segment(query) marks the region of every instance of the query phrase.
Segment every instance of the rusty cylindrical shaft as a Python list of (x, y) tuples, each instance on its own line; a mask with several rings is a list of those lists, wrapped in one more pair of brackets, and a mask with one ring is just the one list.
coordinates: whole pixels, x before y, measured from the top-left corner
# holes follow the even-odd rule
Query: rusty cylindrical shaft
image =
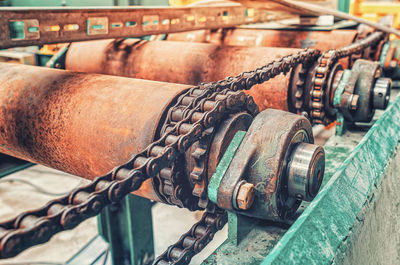
[[(0, 136), (0, 152), (55, 168), (76, 175), (90, 179), (109, 172), (116, 166), (128, 161), (132, 155), (140, 151), (152, 143), (157, 134), (158, 126), (163, 120), (163, 112), (176, 97), (190, 86), (102, 75), (87, 74), (28, 66), (0, 63)], [(157, 196), (147, 180), (138, 192), (146, 197), (157, 200)]]
[[(296, 53), (298, 49), (255, 47), (220, 47), (216, 44), (157, 41), (152, 42), (130, 39), (122, 41), (107, 40), (73, 43), (68, 51), (66, 61), (66, 69), (76, 71), (116, 75), (176, 83), (197, 85), (202, 82), (218, 81), (228, 76), (233, 76), (245, 71), (249, 71), (265, 65), (271, 61), (279, 59), (283, 56)], [(289, 110), (288, 98), (291, 76), (291, 71), (285, 75), (280, 75), (262, 84), (254, 86), (249, 92), (261, 110), (271, 108)]]
[(178, 33), (170, 34), (167, 36), (167, 40), (174, 41), (199, 42), (208, 42), (226, 46), (230, 45), (239, 46), (278, 47), (297, 48), (315, 48), (324, 51), (331, 49), (337, 49), (353, 43), (357, 35), (357, 30), (343, 30), (321, 31), (289, 30), (257, 29), (239, 29), (226, 29), (214, 31), (206, 30), (202, 30)]
[[(357, 40), (358, 33), (357, 30), (339, 30), (323, 31), (297, 30), (288, 30), (282, 29), (278, 30), (270, 29), (257, 29), (236, 28), (232, 29), (206, 30), (201, 30), (169, 34), (166, 40), (173, 41), (200, 42), (207, 43), (213, 43), (222, 46), (237, 46), (260, 47), (304, 48), (314, 48), (323, 51), (334, 49), (338, 49), (351, 44)], [(349, 58), (344, 58), (339, 61), (346, 69), (350, 64)], [(371, 30), (369, 27), (364, 30)]]

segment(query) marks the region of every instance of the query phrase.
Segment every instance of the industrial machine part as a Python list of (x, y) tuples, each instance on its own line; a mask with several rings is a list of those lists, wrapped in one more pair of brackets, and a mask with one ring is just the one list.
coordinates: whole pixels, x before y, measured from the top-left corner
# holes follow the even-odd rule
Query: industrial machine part
[(297, 48), (315, 48), (323, 51), (331, 49), (337, 49), (351, 44), (356, 40), (357, 34), (357, 30), (342, 30), (320, 31), (305, 30), (269, 29), (229, 28), (228, 29), (206, 30), (201, 30), (177, 33), (168, 34), (165, 40), (174, 41), (197, 42), (203, 42), (214, 43), (223, 46), (241, 46), (274, 47)]
[[(261, 47), (274, 47), (297, 48), (314, 48), (323, 51), (334, 49), (338, 49), (345, 46), (350, 45), (364, 38), (373, 32), (372, 28), (360, 25), (357, 30), (342, 30), (322, 31), (294, 30), (280, 29), (282, 30), (266, 29), (234, 28), (235, 29), (201, 30), (170, 34), (165, 38), (171, 41), (204, 42), (214, 43), (222, 46), (238, 46)], [(354, 54), (350, 57), (340, 61), (345, 68), (351, 67), (356, 59), (362, 59), (379, 61), (381, 57), (382, 47), (388, 41), (387, 37), (382, 39), (378, 42), (364, 50), (359, 54)], [(391, 60), (394, 56), (390, 54), (384, 56), (393, 56), (386, 60)]]
[[(306, 144), (313, 141), (309, 123), (306, 118), (300, 119), (289, 113), (282, 113), (282, 111), (269, 109), (259, 114), (255, 119), (246, 134), (238, 132), (235, 137), (239, 138), (238, 143), (233, 142), (233, 148), (219, 165), (216, 172), (211, 179), (208, 187), (210, 199), (221, 208), (241, 213), (248, 216), (277, 221), (293, 215), (302, 201), (311, 201), (318, 192), (324, 172), (324, 150), (318, 146)], [(277, 128), (287, 128), (284, 131)], [(234, 156), (229, 156), (229, 153), (234, 153)], [(269, 148), (276, 145), (276, 149)], [(271, 124), (276, 125), (272, 129)]]
[[(294, 49), (258, 47), (221, 47), (215, 44), (171, 42), (165, 41), (157, 41), (151, 42), (129, 39), (131, 40), (110, 40), (75, 43), (71, 45), (66, 57), (66, 69), (76, 71), (119, 75), (154, 80), (196, 85), (202, 82), (209, 82), (221, 79), (227, 76), (250, 70), (292, 53), (302, 51)], [(379, 63), (367, 61), (360, 61), (351, 71), (353, 86), (361, 79), (360, 70), (370, 81), (368, 85), (357, 89), (348, 88), (341, 103), (334, 105), (333, 101), (343, 68), (338, 62), (342, 58), (348, 57), (370, 47), (379, 42), (385, 35), (379, 32), (375, 32), (364, 39), (342, 49), (327, 51), (319, 60), (308, 64), (303, 63), (286, 70), (284, 74), (266, 83), (254, 86), (249, 92), (261, 110), (272, 108), (287, 110), (296, 113), (307, 113), (312, 122), (317, 123), (329, 124), (336, 119), (337, 109), (346, 113), (345, 119), (351, 122), (370, 122), (375, 109), (385, 109), (388, 104), (373, 104), (371, 98), (378, 97), (386, 99), (390, 96), (391, 81), (385, 78), (385, 94), (374, 94), (372, 90), (376, 83), (383, 84), (380, 80), (382, 73)], [(369, 65), (369, 67), (360, 68), (361, 65)], [(259, 83), (255, 79), (252, 83)], [(375, 68), (369, 72), (370, 67)], [(342, 94), (338, 92), (340, 99)], [(351, 87), (352, 83), (346, 86)]]
[[(208, 181), (226, 147), (237, 131), (246, 131), (258, 109), (251, 97), (240, 91), (249, 79), (242, 75), (197, 87), (115, 77), (79, 73), (17, 65), (0, 64), (1, 76), (2, 111), (0, 118), (3, 122), (1, 152), (50, 166), (92, 179), (94, 174), (107, 174), (61, 198), (50, 202), (41, 209), (21, 214), (17, 218), (0, 224), (0, 258), (12, 257), (30, 246), (48, 241), (51, 236), (60, 231), (72, 228), (87, 218), (96, 214), (106, 205), (133, 191), (138, 195), (191, 209), (207, 209), (202, 219), (172, 247), (157, 260), (158, 264), (187, 262), (207, 244), (226, 221), (226, 216), (221, 209), (213, 207), (207, 196)], [(286, 133), (278, 137), (281, 141), (272, 142), (269, 148), (278, 150), (273, 161), (286, 165), (286, 171), (276, 172), (275, 186), (282, 182), (290, 182), (291, 168), (296, 172), (296, 164), (292, 164), (288, 159), (301, 156), (302, 148), (292, 148), (296, 144), (312, 149), (319, 149), (312, 144), (311, 124), (303, 117), (282, 112), (268, 111), (260, 115), (258, 123), (269, 124), (268, 119), (276, 115), (290, 122), (274, 126), (260, 134), (273, 135), (278, 128)], [(316, 57), (315, 51), (306, 51), (250, 72), (261, 83), (300, 63)], [(304, 160), (304, 166), (308, 168), (323, 164), (324, 155)], [(315, 169), (301, 175), (307, 179), (315, 179)], [(272, 219), (268, 214), (250, 214), (260, 218)], [(259, 177), (253, 180), (249, 177), (248, 182), (257, 185)], [(258, 153), (263, 160), (263, 153), (271, 149), (266, 149)], [(266, 183), (271, 174), (260, 180)], [(6, 119), (13, 119), (16, 123), (6, 123)], [(286, 187), (283, 192), (293, 195)], [(293, 204), (293, 210), (299, 205)], [(127, 164), (119, 165), (128, 160)]]
[(271, 19), (265, 11), (252, 9), (252, 16), (247, 15), (247, 8), (237, 4), (230, 3), (226, 5), (210, 6), (206, 8), (202, 7), (150, 7), (139, 7), (73, 8), (68, 7), (39, 9), (4, 7), (0, 9), (0, 48), (36, 45), (98, 39), (126, 37), (138, 37), (147, 35), (179, 32), (187, 30), (220, 28), (243, 24), (267, 21)]
[[(400, 80), (400, 41), (399, 39), (395, 39), (390, 41), (390, 43), (387, 43), (383, 46), (381, 55), (379, 60), (384, 70), (386, 76), (390, 76), (392, 79), (397, 81)], [(398, 84), (397, 87), (399, 86)]]

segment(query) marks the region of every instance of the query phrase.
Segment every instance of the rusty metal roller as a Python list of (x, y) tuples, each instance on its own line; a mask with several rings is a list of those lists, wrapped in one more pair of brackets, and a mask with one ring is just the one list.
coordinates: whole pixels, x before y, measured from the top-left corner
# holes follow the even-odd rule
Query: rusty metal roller
[[(75, 175), (90, 179), (107, 173), (117, 166), (127, 162), (133, 154), (139, 153), (158, 138), (165, 121), (167, 108), (176, 101), (177, 97), (187, 90), (190, 86), (184, 85), (102, 75), (81, 73), (21, 65), (0, 63), (0, 137), (0, 152), (58, 169)], [(208, 152), (204, 157), (206, 167), (213, 171), (225, 147), (222, 143), (230, 140), (237, 130), (247, 130), (251, 123), (253, 117), (245, 112), (230, 117), (214, 131), (220, 136), (220, 141), (212, 147), (213, 153), (208, 164)], [(162, 201), (152, 183), (149, 179), (141, 187), (136, 194), (158, 201)], [(197, 166), (196, 161), (192, 155), (199, 144), (194, 144), (187, 154), (188, 174)]]
[(257, 29), (236, 28), (236, 29), (205, 30), (201, 30), (169, 34), (166, 40), (173, 41), (198, 42), (207, 42), (225, 46), (229, 45), (240, 46), (275, 47), (306, 48), (316, 48), (323, 51), (331, 49), (337, 49), (350, 44), (356, 40), (357, 32), (356, 30), (343, 30), (321, 31), (291, 30)]
[[(302, 51), (301, 49), (261, 47), (220, 46), (216, 44), (206, 43), (163, 41), (145, 41), (136, 39), (120, 40), (109, 40), (72, 43), (66, 55), (66, 69), (76, 71), (107, 74), (186, 84), (198, 85), (202, 82), (211, 82), (216, 81), (264, 66), (280, 59), (284, 56)], [(333, 66), (320, 65), (316, 62), (312, 65), (305, 67), (301, 64), (289, 70), (286, 74), (282, 74), (261, 84), (254, 85), (247, 93), (251, 95), (261, 110), (272, 108), (298, 113), (307, 113), (313, 122), (327, 124), (334, 121), (336, 113), (333, 103), (333, 96), (336, 90), (335, 86), (340, 80), (343, 67), (341, 63), (335, 61)], [(381, 70), (377, 75), (367, 71), (366, 75), (373, 77), (372, 84), (381, 76)], [(351, 122), (370, 120), (370, 116), (359, 119), (350, 118)], [(372, 111), (375, 107), (369, 102), (364, 102), (367, 109)], [(323, 80), (315, 79), (316, 71), (323, 71), (317, 77), (323, 76)], [(357, 72), (360, 69), (353, 69), (352, 74), (354, 78), (358, 78)], [(322, 89), (313, 89), (315, 80), (315, 86), (323, 86)], [(376, 33), (369, 40), (376, 38)]]
[[(167, 115), (175, 119), (178, 113), (169, 113), (169, 107), (190, 87), (182, 85), (95, 74), (81, 73), (15, 64), (0, 63), (0, 136), (0, 152), (51, 167), (89, 179), (108, 173), (116, 166), (126, 163), (131, 157), (159, 139), (166, 125)], [(197, 182), (185, 187), (194, 195), (201, 192), (205, 195), (207, 184), (229, 144), (239, 131), (246, 132), (251, 125), (255, 114), (248, 106), (237, 104), (236, 112), (227, 112), (220, 123), (214, 125), (210, 130), (206, 130), (198, 142), (193, 143), (186, 153), (180, 159), (179, 167), (183, 167), (175, 181), (198, 177), (202, 175), (205, 186), (199, 186)], [(285, 144), (293, 141), (293, 136), (306, 130), (308, 137), (300, 137), (295, 143), (302, 143), (313, 150), (319, 147), (313, 145), (311, 125), (304, 117), (281, 111), (268, 110), (256, 116), (260, 125), (272, 122), (275, 126), (263, 129), (261, 135), (268, 137), (279, 137), (279, 141), (268, 142), (269, 148), (260, 150), (257, 154), (262, 155), (268, 150), (279, 150), (271, 156), (278, 165), (284, 164), (287, 159), (283, 154), (292, 153), (296, 157), (304, 151), (293, 150)], [(150, 199), (175, 204), (165, 200), (164, 196), (169, 190), (159, 191), (160, 186), (153, 178), (145, 181), (136, 194)], [(285, 176), (300, 175), (307, 179), (313, 180), (315, 173), (302, 173), (293, 166), (294, 173), (284, 174), (280, 171), (275, 173)], [(323, 162), (323, 157), (319, 156), (304, 160), (301, 164), (308, 168)], [(288, 120), (303, 125), (294, 127), (287, 123), (279, 123), (274, 120)], [(293, 193), (295, 197), (301, 191), (308, 192), (309, 188), (300, 187)], [(248, 101), (242, 92), (231, 92), (242, 94), (242, 102)], [(302, 198), (308, 200), (316, 195), (316, 191), (309, 196)], [(204, 205), (199, 205), (202, 209), (207, 206), (209, 200), (205, 200)], [(203, 108), (207, 108), (211, 101), (206, 101)], [(291, 134), (282, 134), (290, 130)], [(160, 171), (161, 176), (167, 171)]]
[[(236, 46), (259, 47), (301, 48), (315, 48), (324, 51), (332, 49), (337, 49), (352, 44), (357, 38), (357, 30), (343, 30), (321, 31), (290, 30), (258, 29), (236, 28), (235, 29), (201, 30), (178, 33), (169, 34), (166, 39), (170, 41), (198, 42), (209, 43), (213, 43), (222, 46)], [(349, 64), (349, 59), (345, 58), (340, 61), (344, 68), (348, 68)]]
[[(107, 40), (72, 43), (66, 58), (66, 69), (75, 71), (106, 74), (185, 84), (197, 85), (203, 82), (209, 82), (221, 80), (228, 76), (233, 76), (245, 71), (253, 70), (286, 55), (296, 53), (299, 49), (271, 48), (226, 47), (222, 48), (214, 44), (159, 41), (142, 41), (134, 38), (122, 41)], [(291, 81), (291, 72), (285, 75), (280, 75), (262, 84), (254, 86), (249, 93), (261, 109), (272, 108), (286, 110), (290, 109), (288, 101), (290, 92), (288, 88)]]
[[(186, 90), (190, 86), (100, 75), (76, 73), (67, 71), (49, 69), (38, 67), (0, 63), (0, 92), (1, 104), (0, 120), (1, 126), (0, 131), (1, 139), (0, 152), (55, 168), (69, 173), (87, 178), (93, 178), (108, 172), (116, 166), (126, 162), (132, 154), (139, 152), (153, 141), (164, 111), (175, 97)], [(149, 194), (150, 198), (157, 199), (155, 194)]]
[[(356, 41), (365, 37), (373, 31), (371, 27), (360, 25), (357, 30), (353, 29), (346, 29), (326, 31), (305, 30), (301, 29), (292, 30), (286, 29), (278, 29), (280, 30), (257, 28), (259, 29), (247, 28), (221, 29), (215, 30), (201, 30), (178, 33), (169, 34), (166, 39), (170, 41), (198, 42), (207, 43), (213, 43), (222, 46), (236, 46), (259, 47), (304, 48), (314, 48), (323, 51), (334, 49), (338, 49), (352, 44)], [(379, 61), (383, 45), (386, 40), (384, 40), (372, 49), (365, 49), (362, 54), (353, 55), (349, 58), (345, 58), (341, 60), (342, 67), (347, 68), (353, 64), (355, 60), (361, 58), (371, 60)], [(388, 61), (391, 61), (393, 54), (388, 54)]]

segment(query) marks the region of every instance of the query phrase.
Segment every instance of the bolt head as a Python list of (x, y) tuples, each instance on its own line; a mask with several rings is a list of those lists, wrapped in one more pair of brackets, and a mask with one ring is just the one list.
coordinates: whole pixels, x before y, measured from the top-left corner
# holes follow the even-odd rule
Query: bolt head
[(242, 210), (245, 210), (249, 209), (252, 205), (254, 201), (255, 193), (255, 189), (253, 184), (249, 183), (243, 183), (239, 188), (236, 199), (238, 208)]

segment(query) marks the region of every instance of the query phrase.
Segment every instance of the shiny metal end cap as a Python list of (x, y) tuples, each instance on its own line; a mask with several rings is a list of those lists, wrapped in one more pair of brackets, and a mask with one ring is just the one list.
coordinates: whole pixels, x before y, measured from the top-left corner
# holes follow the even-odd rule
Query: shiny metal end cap
[(293, 150), (290, 156), (290, 160), (287, 169), (287, 180), (289, 196), (304, 200), (305, 201), (311, 201), (317, 194), (320, 188), (323, 178), (325, 166), (325, 154), (323, 148), (317, 145), (306, 143), (299, 143)]
[(390, 98), (391, 89), (392, 85), (392, 80), (389, 78), (378, 78), (375, 83), (372, 93), (373, 93), (373, 108), (376, 109), (381, 109), (385, 110), (388, 105)]

